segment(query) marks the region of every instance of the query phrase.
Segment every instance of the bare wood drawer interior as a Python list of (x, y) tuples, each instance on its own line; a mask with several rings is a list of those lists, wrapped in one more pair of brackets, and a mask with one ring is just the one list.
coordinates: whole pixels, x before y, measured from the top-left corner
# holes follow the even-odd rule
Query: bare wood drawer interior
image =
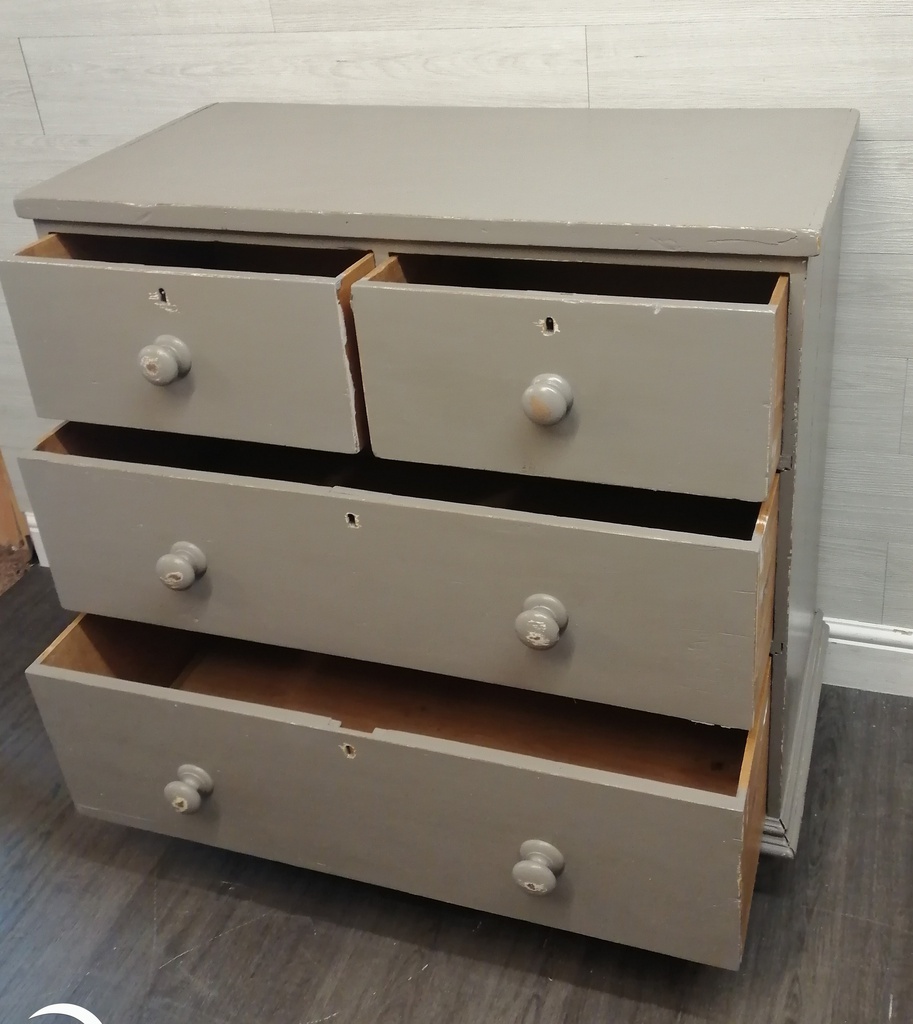
[(20, 250), (16, 255), (24, 257), (168, 267), (336, 278), (352, 265), (368, 255), (365, 250), (303, 247), (297, 246), (120, 236), (68, 233), (58, 233), (46, 236)]
[(369, 734), (377, 730), (412, 733), (733, 796), (746, 786), (755, 740), (745, 731), (695, 723), (647, 713), (393, 667), (235, 640), (200, 636), (158, 626), (88, 615), (77, 620), (39, 659), (43, 666), (54, 667), (323, 716), (338, 722), (342, 729)]
[(535, 291), (591, 295), (699, 300), (718, 302), (764, 304), (771, 302), (781, 275), (775, 272), (726, 270), (548, 260), (453, 256), (399, 253), (394, 255), (372, 274), (373, 280), (425, 285), (524, 291)]
[(382, 460), (368, 452), (342, 456), (329, 453), (226, 440), (71, 422), (60, 426), (38, 444), (35, 451), (144, 465), (158, 466), (394, 494), (602, 522), (748, 541), (763, 533), (768, 524), (768, 502), (753, 502), (559, 480), (546, 480), (519, 475)]

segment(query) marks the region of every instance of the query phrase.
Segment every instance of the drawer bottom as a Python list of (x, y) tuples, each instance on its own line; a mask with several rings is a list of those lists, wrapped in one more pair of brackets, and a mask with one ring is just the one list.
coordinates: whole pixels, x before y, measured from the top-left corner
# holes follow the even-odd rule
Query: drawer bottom
[(77, 620), (28, 670), (29, 679), (75, 804), (87, 814), (505, 915), (731, 968), (740, 962), (765, 811), (767, 689), (751, 733), (485, 684), (87, 615)]

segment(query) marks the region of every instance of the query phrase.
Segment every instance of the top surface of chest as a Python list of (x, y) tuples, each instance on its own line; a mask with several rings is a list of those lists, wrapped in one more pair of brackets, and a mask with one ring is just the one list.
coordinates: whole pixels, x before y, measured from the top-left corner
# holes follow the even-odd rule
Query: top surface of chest
[(850, 110), (588, 110), (354, 107), (232, 103), (211, 105), (22, 193), (15, 202), (19, 215), (43, 221), (441, 242), (791, 256), (816, 255), (826, 213), (840, 184), (859, 115)]

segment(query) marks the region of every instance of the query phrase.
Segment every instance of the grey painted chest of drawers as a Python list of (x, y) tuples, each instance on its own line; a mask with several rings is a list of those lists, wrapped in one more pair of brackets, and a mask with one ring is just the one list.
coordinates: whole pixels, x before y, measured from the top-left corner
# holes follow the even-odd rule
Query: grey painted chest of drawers
[(857, 115), (843, 110), (713, 111), (471, 110), (215, 104), (21, 194), (16, 211), (36, 222), (38, 241), (3, 262), (0, 274), (38, 413), (67, 420), (21, 466), (63, 604), (84, 614), (29, 670), (31, 685), (75, 803), (83, 813), (725, 967), (739, 965), (760, 846), (792, 856), (798, 837), (826, 630), (815, 602), (818, 530), (843, 186)]

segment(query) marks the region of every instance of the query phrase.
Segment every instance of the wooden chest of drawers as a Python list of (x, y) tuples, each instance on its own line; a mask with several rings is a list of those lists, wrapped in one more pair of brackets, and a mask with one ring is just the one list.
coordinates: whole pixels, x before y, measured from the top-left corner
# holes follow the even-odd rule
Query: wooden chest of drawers
[(28, 672), (75, 805), (87, 814), (722, 966), (739, 965), (760, 846), (791, 855), (798, 833), (826, 632), (815, 605), (816, 549), (843, 179), (857, 119), (852, 111), (651, 111), (423, 110), (224, 104), (207, 108), (20, 195), (16, 210), (35, 220), (40, 240), (3, 262), (0, 273), (38, 413), (67, 420), (21, 466), (63, 604), (84, 614)]

